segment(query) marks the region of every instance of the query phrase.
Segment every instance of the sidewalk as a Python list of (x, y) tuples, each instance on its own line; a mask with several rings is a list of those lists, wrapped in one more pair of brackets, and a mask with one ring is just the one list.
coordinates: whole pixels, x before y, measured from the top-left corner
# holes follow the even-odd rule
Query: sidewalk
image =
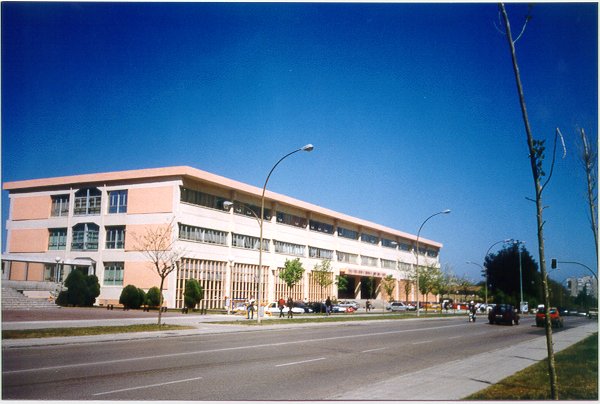
[[(409, 374), (393, 378), (361, 388), (347, 390), (344, 394), (326, 398), (332, 400), (352, 400), (358, 397), (369, 397), (369, 400), (393, 400), (397, 401), (414, 400), (460, 400), (522, 370), (547, 357), (546, 340), (545, 336), (516, 345), (512, 347), (474, 356), (466, 359), (443, 364)], [(598, 324), (595, 320), (582, 326), (553, 334), (554, 353), (558, 352), (582, 340), (598, 331)]]

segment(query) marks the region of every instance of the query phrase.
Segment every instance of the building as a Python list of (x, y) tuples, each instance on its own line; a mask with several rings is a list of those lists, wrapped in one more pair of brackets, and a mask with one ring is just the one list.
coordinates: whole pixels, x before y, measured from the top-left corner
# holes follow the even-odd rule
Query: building
[[(9, 191), (10, 209), (6, 225), (7, 235), (6, 251), (2, 256), (3, 284), (19, 284), (21, 289), (51, 290), (62, 282), (70, 270), (78, 269), (97, 276), (102, 287), (97, 305), (116, 304), (124, 286), (132, 284), (145, 290), (159, 285), (159, 278), (148, 259), (140, 249), (139, 240), (150, 230), (168, 227), (172, 248), (182, 252), (176, 271), (170, 274), (164, 287), (165, 304), (171, 308), (182, 308), (185, 281), (192, 278), (198, 279), (205, 291), (204, 305), (208, 308), (223, 308), (226, 301), (256, 297), (259, 249), (261, 189), (187, 166), (182, 166), (5, 182), (4, 189)], [(415, 263), (416, 236), (285, 196), (267, 191), (265, 197), (262, 301), (273, 301), (280, 297), (290, 295), (295, 299), (321, 300), (328, 296), (358, 299), (386, 299), (416, 300), (414, 286), (408, 280)], [(287, 259), (299, 258), (306, 270), (303, 280), (290, 291), (278, 275)], [(313, 275), (312, 269), (325, 260), (331, 260), (331, 280), (343, 275), (348, 281), (348, 288), (339, 291), (336, 282), (322, 288)], [(419, 237), (419, 266), (439, 266), (440, 243)], [(388, 275), (393, 275), (395, 284), (394, 296), (385, 296), (380, 281)]]
[(587, 295), (596, 298), (598, 297), (597, 282), (595, 278), (591, 276), (585, 276), (577, 278), (568, 278), (565, 280), (565, 284), (569, 292), (570, 296), (574, 297), (578, 296), (580, 292), (585, 291)]

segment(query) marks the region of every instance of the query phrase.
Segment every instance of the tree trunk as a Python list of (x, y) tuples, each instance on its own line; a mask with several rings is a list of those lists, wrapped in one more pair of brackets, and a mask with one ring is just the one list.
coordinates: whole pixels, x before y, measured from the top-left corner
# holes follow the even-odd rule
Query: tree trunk
[[(516, 55), (514, 44), (512, 37), (507, 13), (503, 3), (499, 4), (503, 17), (506, 29), (506, 33), (510, 49), (512, 61), (520, 103), (523, 118), (526, 131), (530, 159), (536, 194), (536, 205), (537, 231), (539, 250), (540, 269), (542, 277), (543, 287), (544, 303), (548, 314), (549, 312), (549, 294), (544, 249), (542, 189), (538, 167), (538, 158), (535, 151), (533, 137), (531, 133), (524, 96)], [(548, 366), (550, 382), (551, 396), (553, 400), (558, 400), (557, 379), (553, 349), (551, 319), (547, 314), (545, 320), (546, 342), (548, 354)]]
[(160, 329), (161, 325), (162, 308), (163, 304), (163, 293), (162, 293), (164, 282), (165, 277), (161, 277), (160, 287), (159, 302), (158, 322), (158, 326)]

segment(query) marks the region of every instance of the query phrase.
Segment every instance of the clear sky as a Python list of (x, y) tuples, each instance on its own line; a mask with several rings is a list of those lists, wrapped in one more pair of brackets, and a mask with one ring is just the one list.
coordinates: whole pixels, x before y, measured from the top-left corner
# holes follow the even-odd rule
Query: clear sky
[[(2, 182), (7, 181), (166, 166), (187, 165), (260, 187), (273, 164), (285, 154), (310, 142), (316, 146), (314, 152), (297, 154), (280, 164), (269, 181), (269, 190), (414, 234), (428, 216), (448, 208), (453, 213), (434, 217), (426, 223), (420, 235), (443, 243), (441, 263), (478, 282), (481, 270), (467, 261), (481, 262), (492, 243), (508, 238), (524, 240), (529, 251), (539, 261), (535, 218), (534, 189), (525, 134), (508, 46), (495, 3), (470, 4), (170, 3), (2, 3)], [(585, 195), (585, 175), (579, 160), (578, 131), (583, 127), (596, 146), (598, 129), (598, 4), (594, 3), (534, 4), (531, 20), (516, 47), (533, 136), (547, 140), (549, 151), (558, 126), (564, 135), (568, 154), (563, 160), (559, 154), (552, 180), (544, 193), (546, 256), (597, 267)], [(527, 4), (507, 4), (515, 38), (527, 14)], [(589, 274), (583, 267), (565, 265), (550, 274), (556, 280)], [(7, 216), (7, 191), (2, 192), (3, 235)]]

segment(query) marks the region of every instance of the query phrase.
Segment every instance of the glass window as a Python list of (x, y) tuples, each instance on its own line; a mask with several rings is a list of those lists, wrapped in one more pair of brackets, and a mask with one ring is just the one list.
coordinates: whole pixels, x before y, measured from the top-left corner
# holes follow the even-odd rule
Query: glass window
[(377, 267), (378, 265), (378, 258), (362, 255), (361, 256), (361, 264), (363, 265)]
[(372, 244), (377, 244), (379, 240), (378, 237), (365, 233), (361, 233), (360, 237), (362, 242), (364, 242)]
[(99, 226), (93, 223), (82, 223), (73, 227), (73, 238), (71, 248), (73, 250), (98, 250), (98, 242)]
[(382, 268), (391, 269), (396, 269), (396, 261), (391, 260), (381, 259), (381, 264)]
[(333, 259), (333, 250), (321, 249), (322, 248), (313, 247), (309, 247), (309, 257), (313, 258), (328, 259), (330, 260)]
[(340, 262), (355, 264), (357, 264), (358, 260), (358, 255), (339, 251), (337, 251), (337, 260)]
[(109, 202), (108, 213), (112, 214), (113, 213), (127, 213), (127, 200), (128, 190), (117, 190), (108, 192)]
[(338, 227), (338, 236), (340, 236), (346, 238), (357, 240), (359, 236), (359, 233), (355, 231), (340, 227)]
[(106, 226), (106, 249), (124, 249), (125, 237), (125, 226)]
[(400, 249), (404, 251), (411, 251), (411, 245), (407, 243), (400, 243)]
[(104, 278), (103, 285), (123, 285), (124, 263), (122, 262), (104, 262)]
[(179, 224), (179, 238), (185, 240), (201, 242), (213, 244), (226, 245), (227, 243), (227, 232), (217, 230), (198, 227), (183, 224)]
[[(261, 207), (256, 205), (244, 204), (243, 203), (234, 201), (233, 210), (236, 214), (244, 215), (256, 218), (261, 218)], [(272, 215), (270, 209), (264, 208), (264, 220), (268, 221), (271, 220)]]
[(49, 239), (48, 250), (66, 250), (67, 228), (57, 228), (55, 229), (49, 229)]
[(184, 202), (215, 209), (224, 210), (223, 203), (226, 199), (222, 197), (215, 196), (198, 191), (189, 189), (184, 187), (180, 187), (181, 192), (180, 198), (181, 202)]
[(55, 195), (51, 197), (52, 201), (51, 210), (51, 216), (56, 217), (64, 216), (68, 216), (69, 210), (69, 195)]
[(323, 232), (329, 234), (333, 234), (334, 230), (334, 226), (330, 224), (325, 223), (313, 220), (309, 220), (310, 229), (314, 231)]
[[(232, 233), (232, 246), (235, 247), (244, 248), (248, 249), (259, 250), (260, 238), (241, 234)], [(269, 240), (263, 238), (263, 242), (262, 251), (269, 251)]]
[(307, 224), (307, 219), (297, 216), (283, 212), (277, 211), (277, 222), (280, 223), (302, 228), (306, 228)]
[(75, 193), (74, 215), (96, 215), (100, 214), (101, 202), (101, 192), (96, 188), (89, 188), (80, 190)]
[(296, 244), (290, 243), (274, 240), (274, 249), (276, 253), (280, 253), (285, 254), (299, 256), (304, 256), (305, 252), (305, 246)]
[(397, 248), (395, 247), (399, 244), (395, 241), (390, 239), (384, 238), (382, 238), (382, 246), (390, 248)]

